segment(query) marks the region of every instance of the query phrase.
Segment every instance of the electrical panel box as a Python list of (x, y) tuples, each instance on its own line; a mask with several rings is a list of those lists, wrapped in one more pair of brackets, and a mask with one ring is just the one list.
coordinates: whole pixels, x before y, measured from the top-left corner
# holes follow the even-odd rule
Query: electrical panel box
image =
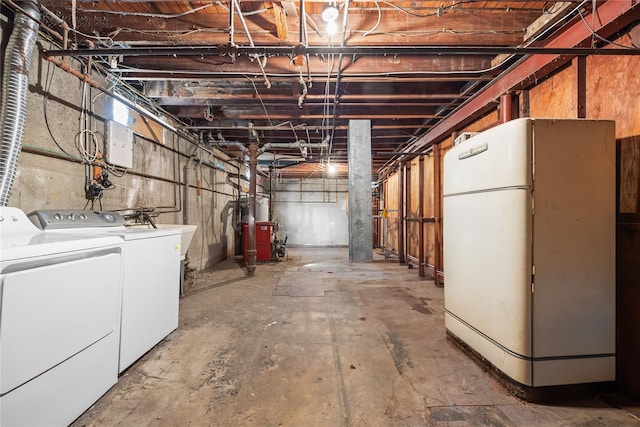
[(105, 142), (105, 159), (108, 163), (125, 168), (131, 168), (133, 159), (133, 129), (114, 121), (109, 121), (106, 123)]

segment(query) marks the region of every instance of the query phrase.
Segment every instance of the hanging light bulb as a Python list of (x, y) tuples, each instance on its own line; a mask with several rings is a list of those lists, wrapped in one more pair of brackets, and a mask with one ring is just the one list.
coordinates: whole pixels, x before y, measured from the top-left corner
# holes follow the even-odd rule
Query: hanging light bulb
[(321, 15), (323, 20), (326, 24), (326, 31), (329, 36), (331, 36), (337, 33), (337, 26), (336, 21), (339, 15), (339, 11), (335, 4), (330, 3), (324, 7)]
[(335, 22), (339, 15), (339, 13), (338, 9), (335, 5), (331, 4), (327, 4), (323, 9), (322, 14), (322, 18), (326, 23)]
[(326, 31), (329, 36), (335, 35), (337, 32), (337, 25), (335, 21), (328, 21), (326, 25)]

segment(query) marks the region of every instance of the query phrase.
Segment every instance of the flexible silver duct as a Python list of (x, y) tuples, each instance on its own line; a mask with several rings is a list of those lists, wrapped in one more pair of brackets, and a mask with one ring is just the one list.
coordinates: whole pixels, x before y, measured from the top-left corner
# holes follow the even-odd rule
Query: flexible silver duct
[[(22, 12), (15, 14), (13, 30), (7, 45), (3, 72), (2, 89), (2, 97), (0, 108), (0, 206), (6, 206), (8, 202), (16, 172), (17, 163), (21, 148), (26, 116), (26, 104), (28, 84), (28, 77), (33, 48), (37, 39), (39, 26), (37, 22)], [(18, 2), (22, 9), (36, 19), (40, 17), (37, 2)]]

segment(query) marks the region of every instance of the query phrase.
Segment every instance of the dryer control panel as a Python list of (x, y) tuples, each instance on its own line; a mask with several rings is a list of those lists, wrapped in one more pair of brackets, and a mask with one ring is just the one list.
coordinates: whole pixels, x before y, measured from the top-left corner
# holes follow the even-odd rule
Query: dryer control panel
[(39, 228), (43, 230), (103, 227), (123, 227), (125, 223), (125, 219), (120, 213), (109, 211), (95, 211), (73, 210), (37, 210), (28, 214), (29, 219)]

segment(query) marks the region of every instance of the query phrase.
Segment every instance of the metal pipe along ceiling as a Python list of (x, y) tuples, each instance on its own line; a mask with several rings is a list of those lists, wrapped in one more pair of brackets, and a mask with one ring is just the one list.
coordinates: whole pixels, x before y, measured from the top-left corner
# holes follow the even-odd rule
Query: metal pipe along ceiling
[[(290, 143), (265, 143), (260, 149), (264, 151), (273, 148), (328, 148), (328, 142), (315, 143), (311, 143), (303, 141), (298, 141)], [(236, 147), (240, 149), (244, 152), (246, 148), (244, 144), (238, 141), (217, 141), (212, 144), (222, 147)]]
[(2, 87), (2, 98), (0, 110), (1, 127), (0, 132), (1, 149), (0, 154), (0, 206), (7, 206), (16, 172), (16, 167), (21, 148), (26, 117), (26, 106), (28, 83), (28, 78), (33, 48), (38, 36), (38, 26), (37, 21), (40, 17), (37, 2), (25, 2), (22, 6), (22, 10), (32, 15), (29, 16), (22, 12), (16, 14), (14, 20), (14, 27), (6, 48), (8, 55), (4, 65)]
[(426, 56), (433, 55), (486, 55), (509, 54), (517, 55), (538, 54), (569, 55), (640, 55), (640, 48), (585, 48), (539, 47), (477, 46), (473, 47), (465, 46), (395, 46), (391, 47), (383, 46), (291, 46), (240, 46), (218, 45), (216, 46), (176, 46), (86, 49), (72, 49), (48, 50), (44, 52), (45, 56), (74, 56), (78, 57), (99, 56), (223, 56), (237, 56), (241, 55), (250, 56), (260, 55), (273, 56), (322, 55), (333, 54), (382, 56), (391, 55)]

